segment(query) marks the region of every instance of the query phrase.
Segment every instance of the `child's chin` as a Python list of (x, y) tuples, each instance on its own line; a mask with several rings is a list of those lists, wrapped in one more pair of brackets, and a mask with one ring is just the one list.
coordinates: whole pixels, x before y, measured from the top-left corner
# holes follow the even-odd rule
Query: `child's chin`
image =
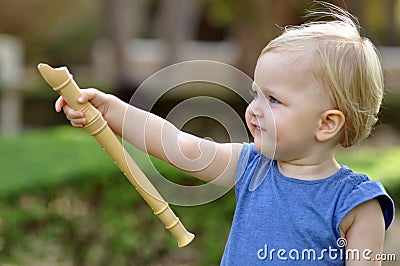
[(275, 147), (267, 147), (263, 146), (259, 143), (254, 143), (256, 150), (263, 154), (266, 157), (272, 159), (275, 157)]

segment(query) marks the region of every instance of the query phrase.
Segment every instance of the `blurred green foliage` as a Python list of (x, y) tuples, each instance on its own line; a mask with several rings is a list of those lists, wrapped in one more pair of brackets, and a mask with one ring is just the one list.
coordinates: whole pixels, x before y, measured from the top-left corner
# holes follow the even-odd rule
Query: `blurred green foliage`
[(105, 154), (99, 153), (95, 158), (91, 159), (94, 153), (93, 147), (96, 143), (95, 140), (84, 135), (85, 132), (72, 131), (62, 127), (47, 131), (33, 131), (28, 134), (19, 135), (1, 139), (0, 156), (0, 162), (7, 162), (2, 164), (0, 170), (0, 175), (2, 179), (2, 184), (0, 187), (0, 197), (6, 196), (12, 194), (17, 194), (27, 190), (40, 189), (53, 186), (64, 180), (67, 175), (69, 179), (80, 178), (85, 175), (92, 176), (97, 172), (110, 171), (110, 167), (107, 167), (108, 158)]
[[(223, 250), (233, 213), (234, 201), (232, 192), (218, 200), (218, 203), (195, 207), (172, 207), (188, 229), (197, 235), (193, 244), (186, 248), (178, 250), (175, 240), (121, 173), (99, 146), (85, 131), (66, 126), (30, 132), (10, 138), (1, 138), (0, 143), (0, 175), (2, 179), (0, 190), (0, 261), (24, 265), (36, 260), (45, 262), (50, 259), (60, 262), (67, 261), (77, 265), (150, 265), (158, 263), (165, 265), (174, 261), (178, 263), (188, 262), (192, 265), (217, 265)], [(158, 160), (154, 160), (156, 166), (172, 180), (183, 180), (188, 176)], [(143, 153), (137, 153), (134, 158), (143, 157)]]
[[(15, 137), (0, 139), (0, 175), (2, 180), (0, 190), (0, 261), (18, 265), (30, 264), (36, 260), (40, 262), (50, 261), (55, 265), (66, 261), (75, 265), (174, 265), (178, 264), (195, 265), (218, 265), (228, 234), (234, 209), (234, 194), (232, 190), (220, 199), (206, 205), (191, 207), (171, 206), (188, 229), (196, 234), (194, 242), (184, 249), (178, 249), (174, 239), (164, 228), (162, 224), (96, 142), (83, 130), (63, 126), (54, 128), (24, 133)], [(400, 146), (382, 149), (364, 148), (339, 151), (339, 161), (358, 171), (363, 172), (382, 182), (398, 203), (400, 198), (400, 169), (396, 166), (400, 158)], [(183, 180), (189, 176), (157, 160), (153, 160), (155, 165), (163, 175), (172, 180)], [(137, 153), (134, 158), (144, 157), (144, 153)]]
[(400, 201), (400, 169), (397, 164), (400, 160), (400, 147), (395, 147), (380, 148), (374, 147), (366, 147), (355, 149), (350, 152), (342, 151), (339, 155), (340, 162), (350, 167), (353, 171), (367, 174), (371, 179), (379, 181), (383, 184), (390, 195), (394, 197), (395, 202), (398, 204)]

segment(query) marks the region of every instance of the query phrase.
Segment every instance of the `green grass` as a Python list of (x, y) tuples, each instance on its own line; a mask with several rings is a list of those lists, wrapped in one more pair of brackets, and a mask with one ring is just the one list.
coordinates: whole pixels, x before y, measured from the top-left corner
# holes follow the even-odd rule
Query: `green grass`
[[(11, 137), (0, 137), (0, 178), (1, 182), (0, 191), (0, 198), (42, 188), (53, 187), (66, 182), (76, 182), (88, 178), (95, 178), (99, 176), (110, 176), (120, 174), (118, 169), (96, 141), (84, 129), (77, 129), (70, 126), (52, 128), (27, 132)], [(400, 168), (398, 164), (400, 160), (400, 147), (387, 147), (383, 148), (365, 147), (359, 147), (350, 149), (340, 149), (337, 155), (339, 162), (348, 166), (356, 172), (366, 173), (372, 179), (382, 182), (384, 186), (398, 198), (400, 193)], [(192, 184), (200, 184), (198, 181), (153, 157), (150, 164), (146, 155), (135, 149), (128, 148), (131, 154), (146, 173), (150, 172), (153, 163), (160, 173), (167, 177), (185, 185)]]
[[(92, 178), (97, 175), (114, 175), (120, 171), (118, 169), (96, 141), (84, 129), (77, 129), (70, 126), (62, 126), (49, 129), (39, 130), (21, 134), (8, 138), (0, 138), (0, 176), (1, 180), (0, 193), (0, 197), (21, 192), (32, 189), (39, 186), (54, 186), (60, 183), (83, 179), (87, 176), (88, 178)], [(129, 152), (138, 164), (144, 167), (143, 171), (150, 172), (153, 164), (157, 167), (158, 171), (167, 175), (180, 177), (185, 176), (182, 172), (157, 159), (151, 157), (151, 162), (148, 156), (135, 148), (129, 147)]]
[(16, 194), (35, 189), (39, 187), (51, 187), (64, 182), (87, 177), (89, 178), (94, 176), (98, 173), (112, 173), (116, 171), (116, 167), (110, 162), (110, 160), (93, 138), (84, 130), (78, 130), (71, 127), (60, 127), (44, 130), (40, 130), (22, 134), (7, 138), (1, 138), (0, 143), (0, 176), (1, 180), (0, 193), (0, 197)]
[(371, 178), (382, 182), (386, 185), (398, 185), (400, 182), (400, 169), (399, 165), (400, 161), (400, 147), (390, 147), (383, 149), (376, 148), (370, 147), (365, 148), (353, 151), (347, 154), (346, 153), (340, 154), (340, 158), (345, 164), (348, 160), (348, 166), (352, 168), (355, 171), (363, 172), (370, 176)]
[[(53, 246), (60, 247), (60, 252), (52, 253), (51, 257), (73, 261), (73, 265), (125, 265), (132, 261), (142, 265), (150, 265), (163, 264), (156, 259), (180, 254), (192, 258), (191, 265), (217, 265), (221, 257), (231, 222), (234, 208), (234, 195), (232, 190), (226, 195), (210, 204), (193, 207), (171, 206), (187, 228), (197, 235), (195, 241), (188, 247), (178, 252), (175, 241), (141, 198), (128, 182), (97, 142), (84, 129), (76, 129), (70, 126), (59, 127), (26, 132), (12, 137), (0, 137), (0, 240), (2, 244), (0, 248), (0, 260), (19, 265), (29, 264), (29, 261), (21, 261), (21, 254), (29, 253), (29, 258), (40, 258)], [(382, 182), (397, 204), (400, 198), (400, 169), (397, 165), (400, 160), (400, 147), (374, 148), (370, 146), (338, 151), (338, 161), (348, 166), (356, 172), (366, 173), (373, 179)], [(189, 185), (199, 182), (161, 161), (151, 158), (158, 171), (168, 179)], [(128, 150), (145, 172), (150, 172), (146, 155), (134, 149)], [(40, 245), (32, 245), (32, 241)]]
[[(74, 265), (84, 262), (85, 265), (99, 265), (108, 261), (105, 265), (124, 265), (131, 261), (135, 261), (142, 265), (152, 264), (158, 257), (167, 256), (177, 249), (176, 242), (107, 155), (93, 138), (84, 129), (76, 129), (70, 126), (59, 127), (27, 132), (8, 138), (0, 138), (0, 176), (1, 180), (0, 193), (0, 239), (2, 243), (0, 250), (0, 261), (19, 264), (30, 263), (19, 258), (23, 252), (33, 258), (38, 257), (50, 246), (55, 245), (62, 249), (62, 254), (52, 254), (60, 259), (66, 257), (74, 261)], [(206, 251), (206, 255), (198, 257), (198, 265), (212, 265), (220, 259), (226, 239), (222, 237), (213, 240), (214, 245), (210, 247), (208, 236), (210, 231), (212, 237), (227, 236), (234, 206), (233, 193), (218, 200), (218, 207), (206, 205), (191, 208), (172, 206), (177, 215), (181, 218), (187, 228), (200, 237), (180, 254), (195, 253), (199, 250)], [(193, 178), (151, 157), (157, 169), (171, 180), (178, 180), (188, 185), (195, 184)], [(130, 153), (142, 168), (146, 168), (147, 155), (130, 148)], [(214, 217), (205, 223), (201, 222), (198, 218), (207, 216)], [(30, 241), (38, 241), (42, 244), (31, 246)], [(95, 252), (102, 252), (101, 257)]]

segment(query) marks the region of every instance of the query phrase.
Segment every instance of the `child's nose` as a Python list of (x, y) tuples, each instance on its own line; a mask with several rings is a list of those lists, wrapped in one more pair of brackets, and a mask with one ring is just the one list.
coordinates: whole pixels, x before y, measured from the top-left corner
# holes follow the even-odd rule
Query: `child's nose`
[(254, 100), (250, 103), (249, 108), (250, 112), (255, 116), (259, 117), (262, 116), (262, 109), (259, 102), (260, 101)]

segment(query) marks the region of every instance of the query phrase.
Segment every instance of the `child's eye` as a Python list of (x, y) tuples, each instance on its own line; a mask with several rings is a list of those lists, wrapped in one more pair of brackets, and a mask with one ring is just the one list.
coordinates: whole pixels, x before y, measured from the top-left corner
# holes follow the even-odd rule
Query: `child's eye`
[(273, 104), (280, 104), (281, 102), (274, 97), (273, 96), (269, 96), (269, 102)]

